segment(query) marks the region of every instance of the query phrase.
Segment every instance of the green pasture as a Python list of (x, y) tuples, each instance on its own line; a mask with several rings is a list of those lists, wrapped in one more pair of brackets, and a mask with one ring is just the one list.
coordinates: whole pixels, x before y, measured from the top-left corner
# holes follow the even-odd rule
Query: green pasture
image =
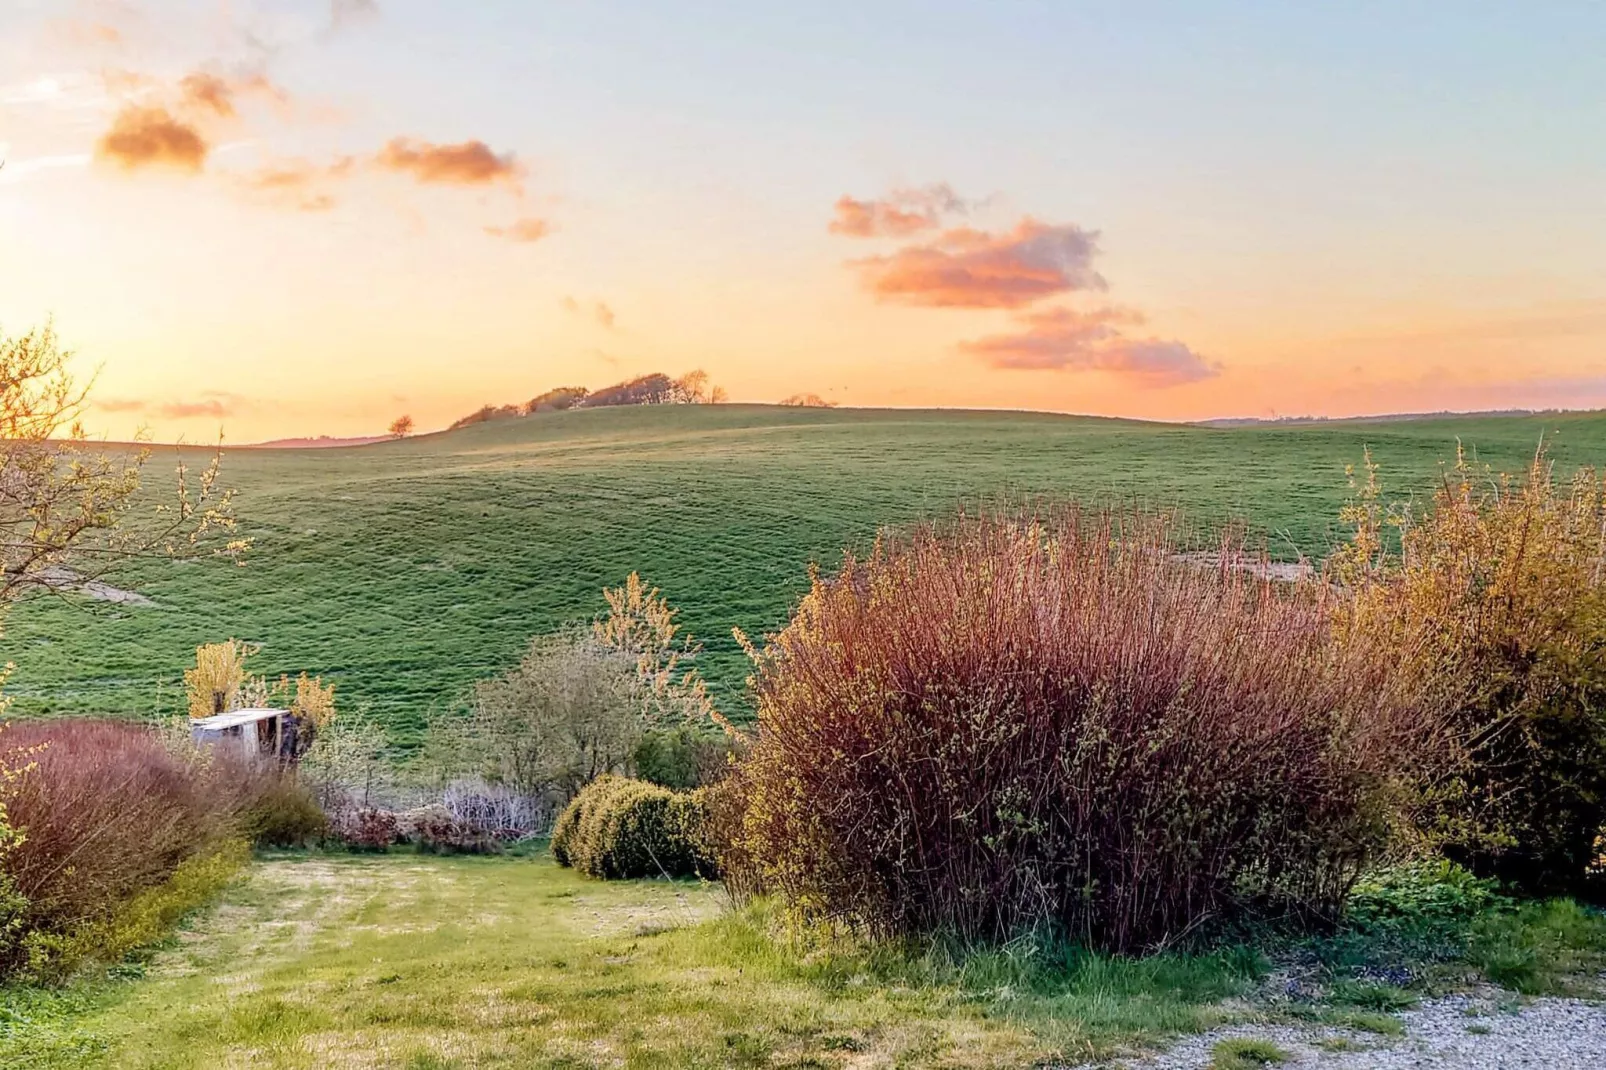
[[(829, 565), (844, 546), (866, 541), (878, 527), (951, 511), (963, 503), (1051, 495), (1181, 507), (1200, 522), (1246, 519), (1279, 557), (1323, 554), (1346, 491), (1344, 469), (1371, 446), (1389, 484), (1400, 493), (1427, 490), (1460, 441), (1495, 468), (1520, 469), (1544, 434), (1563, 466), (1606, 460), (1606, 414), (1447, 418), (1216, 429), (1027, 413), (690, 406), (589, 410), (536, 415), (398, 442), (343, 449), (228, 450), (223, 467), (254, 548), (243, 568), (225, 562), (140, 564), (119, 581), (155, 601), (148, 606), (52, 598), (18, 607), (7, 620), (0, 655), (18, 666), (8, 686), (19, 714), (129, 714), (179, 708), (178, 681), (196, 643), (236, 637), (262, 644), (258, 669), (273, 674), (304, 670), (337, 680), (343, 705), (367, 704), (402, 743), (414, 742), (428, 713), (458, 703), (470, 682), (513, 662), (532, 634), (596, 614), (600, 590), (637, 569), (683, 609), (683, 622), (708, 646), (702, 664), (724, 706), (743, 717), (744, 662), (730, 634), (735, 625), (756, 636), (783, 624), (814, 560)], [(154, 459), (148, 482), (159, 486), (177, 458), (164, 446)]]

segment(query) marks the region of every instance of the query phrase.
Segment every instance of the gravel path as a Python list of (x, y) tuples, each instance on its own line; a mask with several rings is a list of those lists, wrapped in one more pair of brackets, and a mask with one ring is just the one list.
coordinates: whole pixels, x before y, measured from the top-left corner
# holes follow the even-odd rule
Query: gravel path
[(1205, 1070), (1211, 1063), (1213, 1045), (1226, 1038), (1253, 1037), (1274, 1041), (1291, 1055), (1281, 1067), (1330, 1070), (1606, 1070), (1606, 1003), (1556, 998), (1533, 999), (1516, 1006), (1493, 994), (1484, 996), (1454, 996), (1425, 1002), (1399, 1016), (1406, 1029), (1403, 1037), (1388, 1037), (1337, 1028), (1241, 1025), (1183, 1039), (1166, 1053), (1109, 1065), (1137, 1070)]

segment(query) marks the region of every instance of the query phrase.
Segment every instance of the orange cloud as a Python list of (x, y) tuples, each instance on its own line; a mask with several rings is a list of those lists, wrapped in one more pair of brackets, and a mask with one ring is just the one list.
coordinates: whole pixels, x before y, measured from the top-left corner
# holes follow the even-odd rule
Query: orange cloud
[(961, 343), (960, 349), (996, 368), (1024, 370), (1099, 371), (1119, 376), (1143, 387), (1169, 387), (1219, 376), (1220, 367), (1204, 359), (1181, 342), (1156, 339), (1129, 339), (1122, 334), (1121, 325), (1142, 323), (1142, 316), (1126, 310), (1105, 308), (1083, 313), (1069, 308), (1054, 308), (1018, 317), (1024, 330)]
[(150, 167), (166, 167), (190, 173), (198, 173), (204, 166), (211, 146), (194, 126), (176, 118), (163, 107), (128, 106), (118, 113), (111, 127), (95, 145), (95, 157), (129, 171)]
[(264, 96), (282, 104), (289, 101), (288, 93), (261, 73), (232, 78), (228, 78), (207, 72), (197, 71), (184, 77), (179, 84), (180, 98), (184, 107), (194, 111), (209, 112), (219, 118), (234, 118), (238, 112), (236, 100), (239, 96), (251, 94)]
[(551, 225), (545, 220), (533, 216), (517, 220), (509, 226), (484, 226), (485, 233), (493, 236), (504, 237), (516, 242), (529, 243), (540, 241), (551, 233)]
[(270, 202), (308, 212), (321, 212), (335, 207), (338, 202), (325, 188), (329, 183), (343, 180), (350, 176), (356, 161), (349, 157), (342, 157), (329, 164), (315, 164), (300, 158), (269, 164), (240, 180), (248, 190), (261, 194)]
[(1019, 308), (1048, 297), (1079, 290), (1104, 289), (1107, 283), (1091, 266), (1097, 252), (1097, 233), (1071, 225), (1049, 225), (1027, 216), (1010, 231), (996, 234), (965, 227), (947, 230), (929, 244), (906, 246), (889, 255), (850, 261), (860, 271), (863, 284), (879, 300), (928, 307), (981, 308)]
[(439, 145), (403, 137), (391, 139), (375, 158), (375, 162), (384, 169), (409, 174), (420, 183), (467, 186), (507, 183), (516, 187), (524, 172), (512, 154), (498, 155), (483, 141), (471, 140), (456, 144)]
[(896, 190), (884, 198), (876, 200), (859, 200), (845, 194), (834, 205), (834, 217), (828, 225), (829, 232), (850, 237), (905, 237), (923, 231), (938, 228), (944, 214), (965, 214), (969, 207), (947, 184), (935, 184), (924, 188)]
[(236, 113), (233, 88), (227, 81), (217, 75), (201, 72), (195, 72), (181, 79), (180, 88), (185, 104), (194, 108), (211, 111), (221, 117), (233, 117)]

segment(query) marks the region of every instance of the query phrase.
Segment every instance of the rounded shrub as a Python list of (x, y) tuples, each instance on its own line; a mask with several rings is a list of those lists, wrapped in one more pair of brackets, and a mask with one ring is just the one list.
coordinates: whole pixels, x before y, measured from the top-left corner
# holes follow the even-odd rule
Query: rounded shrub
[(243, 806), (240, 817), (241, 832), (256, 846), (288, 848), (308, 846), (325, 838), (330, 830), (329, 820), (309, 789), (292, 775), (280, 773), (264, 777)]
[(704, 811), (700, 795), (677, 793), (647, 782), (610, 776), (599, 779), (581, 791), (560, 816), (551, 842), (555, 859), (588, 875), (606, 880), (664, 876), (679, 877), (711, 872), (702, 829)]
[(1188, 554), (1164, 518), (1069, 513), (1048, 517), (987, 516), (882, 537), (864, 560), (849, 555), (836, 577), (817, 577), (789, 625), (755, 659), (758, 733), (716, 796), (721, 869), (733, 891), (777, 893), (802, 914), (843, 919), (885, 935), (946, 932), (972, 939), (1000, 939), (1045, 925), (1087, 945), (1123, 951), (1151, 947), (1258, 901), (1329, 913), (1387, 835), (1383, 792), (1428, 751), (1413, 681), (1357, 634), (1340, 639), (1330, 626), (1330, 589), (1318, 583), (1282, 583), (1235, 546)]

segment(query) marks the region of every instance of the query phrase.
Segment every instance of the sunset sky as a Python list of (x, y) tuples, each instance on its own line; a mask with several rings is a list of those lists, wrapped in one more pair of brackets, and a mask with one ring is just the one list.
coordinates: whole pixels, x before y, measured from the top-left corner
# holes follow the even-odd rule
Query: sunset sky
[(1606, 405), (1606, 5), (1594, 0), (1391, 2), (818, 2), (809, 4), (507, 0), (2, 0), (0, 37), (0, 331), (16, 335), (50, 318), (96, 384), (95, 431), (245, 442), (290, 435), (376, 433), (403, 411), (429, 430), (486, 403), (518, 402), (551, 387), (702, 367), (738, 401), (769, 401), (807, 390), (843, 404), (1028, 408), (1168, 419)]

